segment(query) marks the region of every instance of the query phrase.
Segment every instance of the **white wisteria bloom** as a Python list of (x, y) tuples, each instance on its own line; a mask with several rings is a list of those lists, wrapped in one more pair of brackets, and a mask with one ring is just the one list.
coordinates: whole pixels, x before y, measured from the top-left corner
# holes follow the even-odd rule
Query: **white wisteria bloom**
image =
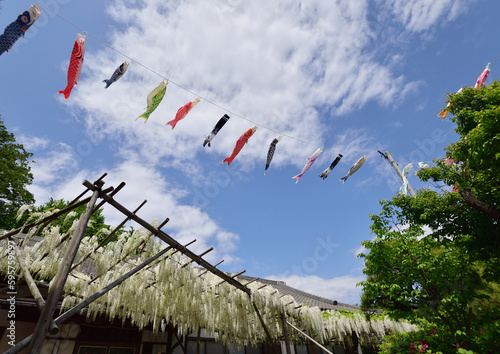
[[(201, 270), (185, 256), (171, 249), (161, 258), (90, 304), (85, 311), (88, 318), (95, 319), (99, 316), (125, 321), (129, 320), (140, 329), (151, 325), (154, 332), (165, 331), (168, 323), (175, 327), (180, 335), (192, 333), (203, 327), (220, 342), (237, 346), (261, 344), (268, 339), (255, 308), (256, 306), (272, 339), (278, 341), (283, 335), (283, 325), (280, 314), (285, 313), (287, 321), (313, 336), (319, 343), (352, 343), (352, 332), (356, 333), (361, 345), (381, 340), (385, 334), (395, 331), (411, 331), (417, 328), (406, 322), (397, 322), (384, 315), (372, 316), (368, 321), (362, 313), (342, 311), (322, 311), (317, 307), (301, 306), (289, 295), (280, 294), (274, 287), (255, 281), (248, 285), (251, 296), (229, 284), (212, 273)], [(110, 242), (96, 250), (98, 243), (97, 237), (83, 238), (77, 256), (77, 260), (90, 255), (88, 259), (70, 274), (65, 285), (61, 311), (66, 310), (95, 293), (166, 247), (143, 228), (129, 233), (121, 233), (116, 241)], [(40, 242), (25, 244), (22, 249), (23, 257), (29, 261), (31, 273), (39, 280), (50, 283), (58, 269), (70, 238), (60, 233), (58, 228), (50, 227), (43, 230), (43, 237)], [(290, 340), (298, 342), (304, 340), (296, 331), (290, 331)], [(0, 259), (1, 272), (7, 272), (6, 256)], [(0, 244), (0, 251), (6, 252), (7, 243)]]

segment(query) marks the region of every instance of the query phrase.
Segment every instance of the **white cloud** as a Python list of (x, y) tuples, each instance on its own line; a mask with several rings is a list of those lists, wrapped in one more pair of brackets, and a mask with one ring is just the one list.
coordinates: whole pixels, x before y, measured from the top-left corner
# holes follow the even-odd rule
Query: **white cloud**
[[(103, 83), (95, 78), (107, 78), (125, 58), (108, 49), (86, 56), (85, 72), (69, 105), (75, 105), (74, 112), (84, 121), (90, 134), (97, 139), (120, 140), (119, 150), (125, 155), (132, 149), (148, 162), (168, 164), (185, 172), (198, 168), (196, 157), (207, 152), (219, 154), (222, 159), (230, 154), (238, 137), (256, 122), (261, 127), (237, 157), (240, 164), (252, 168), (255, 158), (265, 155), (270, 141), (280, 132), (286, 134), (273, 164), (299, 164), (316, 149), (305, 150), (303, 141), (322, 146), (328, 120), (361, 107), (372, 100), (384, 105), (392, 105), (401, 100), (416, 85), (372, 58), (367, 49), (372, 35), (367, 19), (368, 6), (366, 1), (353, 3), (349, 1), (329, 2), (319, 0), (301, 4), (291, 1), (276, 3), (261, 1), (243, 2), (233, 1), (214, 4), (196, 0), (165, 4), (161, 1), (153, 0), (136, 9), (128, 2), (115, 2), (108, 7), (108, 12), (121, 28), (120, 32), (111, 33), (111, 45), (139, 62), (131, 61), (128, 71), (121, 80), (103, 92)], [(144, 111), (147, 95), (162, 79), (161, 75), (170, 79), (164, 99), (146, 124), (134, 119)], [(174, 130), (165, 126), (180, 106), (200, 95), (203, 99)], [(214, 140), (211, 149), (200, 146), (224, 112), (232, 117)], [(331, 112), (331, 118), (319, 115), (319, 105)]]
[[(188, 247), (198, 254), (213, 246), (214, 250), (203, 257), (210, 261), (219, 261), (222, 256), (227, 264), (238, 261), (237, 257), (226, 257), (226, 254), (233, 252), (239, 240), (239, 236), (223, 229), (204, 212), (196, 207), (182, 204), (178, 199), (187, 193), (152, 167), (147, 167), (137, 161), (128, 161), (111, 170), (106, 178), (110, 185), (116, 186), (120, 181), (126, 181), (126, 186), (114, 197), (117, 201), (131, 210), (135, 209), (143, 200), (147, 200), (146, 204), (137, 214), (148, 222), (156, 218), (161, 223), (167, 216), (170, 220), (162, 229), (182, 245), (196, 239), (195, 243)], [(110, 217), (116, 225), (124, 216), (114, 211), (110, 212), (108, 207), (106, 218)]]
[[(191, 249), (201, 253), (213, 245), (216, 249), (204, 258), (216, 262), (223, 258), (228, 263), (241, 261), (233, 255), (238, 243), (238, 235), (223, 229), (194, 203), (190, 206), (180, 201), (190, 191), (161, 171), (179, 171), (195, 185), (199, 176), (208, 176), (203, 160), (208, 155), (221, 159), (230, 155), (236, 140), (244, 131), (257, 123), (260, 128), (239, 154), (237, 160), (239, 168), (250, 169), (266, 155), (269, 144), (280, 132), (283, 136), (273, 160), (273, 166), (296, 165), (300, 171), (306, 159), (320, 146), (326, 147), (317, 163), (329, 163), (340, 153), (344, 154), (345, 172), (361, 156), (370, 153), (367, 163), (372, 164), (379, 144), (363, 129), (336, 130), (335, 121), (369, 103), (390, 107), (402, 104), (409, 93), (418, 89), (420, 83), (410, 81), (396, 70), (405, 59), (400, 54), (386, 53), (389, 59), (379, 60), (374, 43), (379, 31), (389, 31), (380, 38), (390, 38), (395, 27), (374, 26), (369, 20), (369, 1), (335, 0), (316, 0), (300, 3), (290, 0), (281, 2), (228, 0), (213, 2), (198, 0), (174, 1), (150, 0), (139, 5), (133, 1), (111, 1), (107, 10), (118, 28), (105, 36), (110, 46), (127, 55), (130, 65), (124, 77), (105, 90), (102, 82), (127, 58), (107, 47), (100, 51), (87, 51), (81, 78), (72, 93), (71, 100), (58, 99), (85, 129), (86, 136), (96, 147), (104, 141), (115, 153), (115, 165), (83, 169), (74, 150), (62, 144), (44, 154), (32, 168), (35, 184), (30, 188), (40, 203), (51, 197), (72, 200), (83, 188), (80, 183), (85, 179), (92, 181), (107, 171), (106, 187), (124, 181), (128, 184), (115, 199), (133, 211), (144, 199), (149, 201), (137, 214), (146, 220), (171, 218), (164, 230), (183, 244), (197, 238)], [(451, 19), (465, 10), (465, 1), (379, 0), (378, 6), (387, 10), (410, 32), (423, 32), (444, 18)], [(358, 303), (360, 290), (353, 287), (363, 277), (350, 275), (328, 279), (311, 276), (288, 275), (280, 277), (290, 285), (312, 293), (349, 303)], [(147, 95), (165, 78), (170, 79), (164, 99), (148, 121), (135, 120), (145, 109)], [(179, 107), (198, 96), (203, 99), (173, 130), (165, 124), (174, 117)], [(225, 112), (232, 118), (214, 139), (211, 147), (202, 147), (203, 140)], [(107, 223), (118, 224), (124, 217), (119, 213), (106, 209)], [(40, 148), (47, 147), (42, 139), (33, 143)], [(227, 178), (222, 183), (231, 183), (232, 174)], [(334, 135), (333, 146), (326, 138)], [(394, 35), (393, 43), (402, 39)], [(65, 62), (60, 71), (68, 70)]]
[(287, 285), (306, 292), (312, 294), (345, 303), (350, 304), (360, 304), (361, 288), (356, 286), (357, 283), (365, 280), (365, 276), (346, 275), (327, 279), (312, 275), (304, 277), (294, 274), (290, 275), (272, 275), (266, 278), (271, 279), (284, 281)]
[(42, 150), (48, 147), (50, 143), (50, 139), (46, 138), (33, 136), (29, 135), (22, 134), (17, 137), (17, 141), (23, 145), (26, 151), (28, 151), (32, 152), (37, 150), (42, 149)]
[(408, 31), (415, 32), (423, 32), (441, 22), (453, 20), (462, 13), (466, 12), (468, 5), (469, 7), (472, 1), (454, 0), (386, 0), (379, 2), (384, 4), (385, 8), (390, 10), (393, 15), (405, 26)]
[[(231, 254), (236, 248), (239, 239), (238, 235), (223, 229), (204, 212), (197, 207), (182, 204), (179, 199), (185, 196), (188, 192), (161, 174), (155, 167), (141, 163), (133, 158), (114, 167), (110, 167), (106, 170), (79, 170), (71, 152), (62, 147), (62, 151), (50, 153), (47, 157), (38, 159), (36, 164), (32, 167), (35, 182), (29, 190), (37, 194), (37, 204), (44, 204), (50, 197), (57, 199), (72, 200), (86, 189), (81, 183), (85, 180), (92, 182), (106, 172), (104, 189), (111, 186), (116, 187), (122, 182), (126, 182), (125, 187), (118, 192), (114, 198), (118, 202), (130, 210), (135, 210), (144, 200), (148, 201), (136, 214), (148, 222), (155, 220), (162, 222), (167, 216), (171, 220), (163, 227), (164, 231), (180, 243), (185, 244), (195, 239), (197, 241), (188, 248), (199, 254), (212, 246), (215, 249), (203, 258), (212, 261), (219, 261), (222, 257), (227, 265), (241, 260)], [(106, 203), (103, 214), (107, 224), (117, 225), (124, 220), (125, 216)], [(129, 225), (139, 228), (139, 224), (130, 222)]]
[(73, 148), (63, 143), (55, 144), (55, 145), (41, 157), (37, 158), (35, 163), (30, 165), (34, 178), (36, 184), (41, 185), (48, 185), (63, 179), (65, 172), (77, 168), (77, 162), (73, 154)]

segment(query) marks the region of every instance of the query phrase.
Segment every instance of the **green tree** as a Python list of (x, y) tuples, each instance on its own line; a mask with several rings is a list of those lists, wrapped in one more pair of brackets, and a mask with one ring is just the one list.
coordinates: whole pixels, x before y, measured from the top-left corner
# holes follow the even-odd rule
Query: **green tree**
[[(433, 198), (442, 202), (452, 219), (444, 220), (444, 218), (422, 210), (414, 210), (413, 217), (425, 217), (427, 222), (435, 224), (435, 230), (439, 226), (443, 227), (440, 236), (450, 236), (461, 235), (457, 241), (462, 243), (475, 258), (487, 261), (486, 272), (491, 278), (498, 282), (500, 278), (500, 125), (500, 82), (496, 81), (490, 85), (480, 89), (466, 88), (459, 94), (451, 95), (449, 110), (453, 114), (452, 121), (456, 123), (456, 131), (459, 135), (459, 140), (446, 148), (446, 158), (436, 160), (436, 166), (419, 172), (419, 177), (424, 181), (443, 181), (454, 189), (452, 195), (437, 195)], [(433, 207), (431, 202), (425, 207)]]
[[(394, 316), (423, 319), (437, 326), (440, 338), (453, 353), (462, 345), (479, 353), (500, 347), (500, 303), (499, 298), (500, 256), (500, 82), (494, 82), (489, 86), (479, 89), (466, 88), (459, 94), (450, 95), (448, 108), (460, 139), (446, 148), (446, 158), (434, 160), (436, 166), (419, 172), (420, 180), (444, 181), (450, 188), (444, 191), (420, 190), (414, 198), (400, 194), (387, 201), (382, 201), (382, 213), (371, 216), (373, 222), (371, 229), (375, 236), (374, 240), (362, 242), (370, 253), (359, 255), (365, 259), (366, 281), (360, 283), (363, 288), (362, 307), (391, 310)], [(423, 331), (420, 335), (399, 337), (411, 344), (420, 343), (418, 338), (428, 338)]]
[[(45, 217), (50, 213), (64, 209), (68, 206), (69, 202), (62, 200), (64, 199), (54, 200), (52, 197), (49, 201), (42, 205), (33, 207), (23, 213), (23, 214), (17, 221), (16, 227), (22, 227), (27, 221), (31, 222), (37, 219)], [(83, 237), (97, 236), (101, 239), (104, 239), (110, 230), (111, 227), (105, 223), (105, 218), (102, 214), (102, 209), (97, 209), (91, 216)], [(87, 205), (84, 204), (50, 222), (50, 226), (59, 227), (60, 233), (68, 233), (70, 229), (86, 210)]]
[(13, 134), (7, 131), (3, 121), (0, 116), (0, 214), (0, 228), (5, 229), (11, 229), (15, 224), (15, 217), (18, 209), (25, 204), (32, 204), (34, 201), (34, 195), (25, 188), (32, 183), (33, 177), (29, 164), (32, 153), (27, 152), (24, 148), (22, 144), (17, 143)]
[(441, 180), (454, 187), (462, 197), (466, 204), (500, 223), (500, 81), (495, 81), (490, 85), (480, 89), (466, 88), (459, 94), (451, 95), (449, 101), (450, 105), (448, 109), (453, 114), (452, 121), (456, 123), (456, 131), (460, 136), (459, 141), (450, 145), (446, 149), (446, 159), (437, 160), (437, 167), (421, 173), (421, 178), (425, 181), (429, 179)]
[[(372, 232), (377, 236), (371, 241), (362, 241), (369, 253), (360, 255), (365, 259), (364, 273), (368, 276), (366, 281), (360, 283), (363, 289), (362, 304), (363, 309), (382, 309), (392, 311), (393, 316), (415, 320), (419, 318), (436, 324), (440, 334), (440, 339), (450, 350), (463, 345), (472, 348), (475, 342), (480, 342), (485, 328), (494, 328), (500, 317), (500, 302), (498, 298), (498, 284), (487, 281), (484, 276), (484, 263), (472, 259), (463, 245), (448, 238), (436, 238), (431, 235), (424, 236), (424, 225), (411, 225), (407, 224), (403, 227), (397, 221), (398, 208), (394, 205), (411, 197), (399, 196), (390, 201), (384, 201), (382, 214), (371, 216), (373, 221)], [(416, 198), (422, 198), (420, 193)]]

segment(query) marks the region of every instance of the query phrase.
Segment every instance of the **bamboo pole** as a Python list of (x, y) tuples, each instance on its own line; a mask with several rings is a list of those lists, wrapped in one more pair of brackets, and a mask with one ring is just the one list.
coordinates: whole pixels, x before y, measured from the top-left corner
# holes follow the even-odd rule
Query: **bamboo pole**
[[(102, 289), (65, 312), (54, 320), (55, 324), (60, 324), (69, 319), (98, 298), (122, 283), (126, 280), (162, 256), (173, 247), (169, 246), (158, 253), (122, 276)], [(33, 333), (16, 344), (16, 345), (2, 354), (13, 354), (18, 353), (29, 345), (31, 338), (35, 335)]]
[(30, 342), (27, 353), (34, 354), (40, 353), (42, 345), (50, 326), (58, 302), (60, 298), (72, 264), (84, 233), (94, 206), (100, 194), (101, 188), (104, 183), (103, 181), (97, 181), (94, 187), (91, 199), (87, 205), (86, 212), (81, 216), (60, 266), (53, 280), (52, 287), (49, 291), (44, 308), (33, 333), (33, 338)]
[(327, 349), (318, 342), (295, 326), (290, 323), (291, 322), (286, 321), (287, 324), (294, 329), (300, 333), (311, 341), (317, 345), (327, 353), (329, 354), (333, 354), (332, 352)]

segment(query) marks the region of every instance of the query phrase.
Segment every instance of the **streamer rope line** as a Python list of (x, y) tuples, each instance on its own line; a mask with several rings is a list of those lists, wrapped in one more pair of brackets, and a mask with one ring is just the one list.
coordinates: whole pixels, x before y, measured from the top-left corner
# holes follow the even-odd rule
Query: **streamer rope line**
[(416, 128), (405, 138), (396, 146), (392, 149), (392, 151), (396, 151), (396, 149), (409, 139), (409, 138), (419, 130), (426, 124), (430, 121), (431, 118), (435, 118), (431, 116), (419, 126)]
[[(112, 50), (148, 71), (168, 81), (179, 88), (193, 95), (198, 97), (208, 103), (223, 110), (232, 115), (256, 125), (260, 127), (296, 141), (298, 141), (313, 146), (318, 147), (317, 144), (283, 133), (270, 127), (266, 126), (247, 118), (244, 116), (232, 111), (221, 105), (213, 101), (202, 96), (178, 83), (175, 82), (138, 61), (124, 53), (78, 26), (50, 8), (40, 3), (40, 1), (36, 1), (37, 4), (52, 13), (56, 16), (106, 47)], [(429, 118), (416, 128), (404, 139), (391, 150), (395, 151), (398, 148), (420, 129), (429, 122), (431, 118), (435, 118), (434, 116), (430, 116)], [(498, 60), (500, 56), (498, 56), (489, 63), (493, 63)], [(425, 145), (420, 148), (411, 152), (417, 151), (427, 145)], [(408, 154), (403, 156), (410, 155)]]
[(385, 157), (384, 160), (386, 166), (389, 170), (391, 175), (394, 179), (395, 180), (397, 185), (399, 185), (401, 184), (401, 180), (397, 177), (393, 168), (387, 160)]
[(296, 141), (298, 141), (313, 146), (318, 147), (318, 145), (310, 142), (281, 132), (272, 128), (259, 123), (245, 117), (211, 100), (204, 97), (163, 75), (145, 65), (107, 43), (70, 21), (69, 20), (53, 10), (37, 1), (37, 4), (52, 13), (59, 18), (80, 31), (87, 36), (90, 37), (104, 46), (112, 50), (148, 71), (156, 75), (183, 90), (193, 95), (210, 104), (223, 110), (232, 115), (247, 121), (260, 127)]
[(400, 157), (402, 158), (406, 157), (417, 151), (418, 151), (435, 142), (441, 139), (455, 131), (455, 129), (454, 129), (450, 131), (429, 142), (414, 150)]

